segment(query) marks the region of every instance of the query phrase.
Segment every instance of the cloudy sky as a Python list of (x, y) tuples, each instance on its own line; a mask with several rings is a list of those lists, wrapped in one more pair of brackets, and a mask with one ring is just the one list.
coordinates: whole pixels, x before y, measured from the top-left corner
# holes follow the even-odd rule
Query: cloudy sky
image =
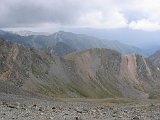
[(101, 29), (110, 29), (127, 28), (135, 30), (151, 31), (155, 31), (160, 30), (160, 0), (0, 0), (0, 29), (16, 28), (14, 29), (23, 28), (31, 28), (36, 30), (40, 29), (47, 30), (64, 27), (83, 27)]

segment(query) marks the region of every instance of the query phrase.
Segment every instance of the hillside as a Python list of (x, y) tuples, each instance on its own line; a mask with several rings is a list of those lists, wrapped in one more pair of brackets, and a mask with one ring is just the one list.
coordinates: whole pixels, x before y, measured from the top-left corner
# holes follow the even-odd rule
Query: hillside
[[(25, 47), (19, 44), (8, 42), (4, 40), (0, 40), (0, 62), (1, 67), (0, 72), (0, 79), (3, 84), (10, 85), (14, 87), (17, 90), (13, 91), (9, 86), (7, 90), (8, 91), (2, 90), (2, 92), (10, 92), (14, 94), (26, 94), (30, 93), (34, 94), (41, 95), (56, 97), (76, 97), (99, 98), (128, 97), (131, 98), (156, 98), (154, 97), (160, 94), (157, 92), (160, 85), (160, 72), (146, 59), (141, 56), (135, 55), (122, 55), (115, 51), (107, 49), (91, 49), (79, 52), (72, 53), (67, 55), (63, 58), (57, 56), (53, 54), (52, 55), (45, 52)], [(17, 92), (15, 91), (23, 91), (26, 93)]]

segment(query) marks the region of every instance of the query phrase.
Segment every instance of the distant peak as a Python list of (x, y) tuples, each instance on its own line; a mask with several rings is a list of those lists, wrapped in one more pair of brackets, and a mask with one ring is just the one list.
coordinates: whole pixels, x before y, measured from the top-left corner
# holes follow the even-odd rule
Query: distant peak
[(59, 31), (57, 32), (59, 33), (65, 33), (65, 31), (61, 30)]
[(55, 33), (62, 34), (75, 34), (77, 33), (73, 33), (68, 31), (65, 31), (61, 30)]
[(55, 32), (58, 34), (63, 34), (68, 33), (70, 32), (66, 32), (61, 30), (62, 31)]

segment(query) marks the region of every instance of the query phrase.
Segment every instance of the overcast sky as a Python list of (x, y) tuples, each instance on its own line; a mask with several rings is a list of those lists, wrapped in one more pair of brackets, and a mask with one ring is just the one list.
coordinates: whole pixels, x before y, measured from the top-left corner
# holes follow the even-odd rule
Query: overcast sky
[(13, 28), (17, 29), (20, 28), (24, 28), (29, 29), (27, 28), (38, 29), (43, 29), (42, 31), (64, 27), (84, 27), (100, 29), (109, 29), (126, 28), (139, 30), (150, 31), (155, 31), (160, 30), (160, 0), (0, 0), (0, 28)]

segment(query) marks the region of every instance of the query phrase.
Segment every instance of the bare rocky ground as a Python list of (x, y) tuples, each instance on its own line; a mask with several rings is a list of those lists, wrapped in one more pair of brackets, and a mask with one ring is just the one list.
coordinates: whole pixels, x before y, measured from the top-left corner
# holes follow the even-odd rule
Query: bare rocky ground
[[(155, 101), (145, 101), (137, 102), (139, 101), (134, 102), (118, 103), (111, 103), (107, 102), (108, 100), (76, 100), (61, 100), (63, 99), (48, 100), (36, 98), (30, 98), (21, 96), (6, 94), (1, 93), (0, 96), (0, 120), (160, 120), (160, 106), (159, 102)], [(117, 102), (119, 101), (115, 101), (113, 102)]]

